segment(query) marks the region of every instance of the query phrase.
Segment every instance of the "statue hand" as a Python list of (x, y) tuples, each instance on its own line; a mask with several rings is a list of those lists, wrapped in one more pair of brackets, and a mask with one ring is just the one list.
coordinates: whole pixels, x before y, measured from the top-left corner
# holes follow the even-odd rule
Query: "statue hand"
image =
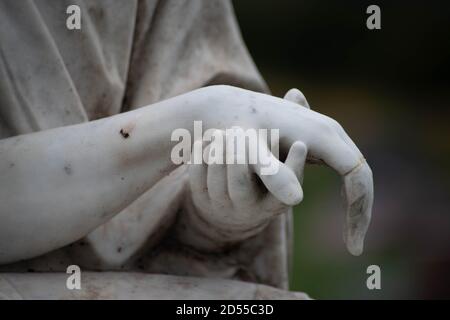
[[(286, 161), (281, 163), (273, 154), (267, 158), (280, 169), (274, 175), (265, 175), (261, 173), (261, 164), (191, 164), (189, 170), (189, 180), (192, 193), (192, 201), (200, 220), (206, 225), (203, 229), (225, 241), (229, 238), (235, 240), (244, 239), (257, 233), (275, 216), (286, 211), (290, 207), (302, 201), (303, 193), (300, 183), (302, 178), (305, 161), (328, 165), (343, 175), (345, 196), (347, 203), (346, 225), (344, 230), (347, 247), (352, 254), (358, 255), (362, 252), (364, 236), (370, 221), (373, 198), (372, 172), (356, 146), (335, 120), (310, 110), (307, 102), (300, 90), (292, 89), (285, 96), (286, 105), (265, 96), (259, 101), (259, 93), (253, 100), (259, 112), (255, 119), (261, 115), (269, 128), (276, 128), (276, 122), (283, 130), (280, 143), (280, 149), (288, 149)], [(266, 98), (280, 105), (277, 114), (265, 113)], [(248, 144), (244, 155), (235, 150), (231, 150), (236, 158), (248, 156)], [(266, 141), (258, 141), (258, 147), (268, 149)], [(207, 156), (213, 143), (205, 147)], [(273, 105), (267, 104), (268, 109), (274, 111)], [(229, 148), (225, 148), (224, 155), (231, 152)], [(236, 96), (247, 93), (237, 91)], [(253, 126), (266, 127), (260, 123)], [(293, 102), (300, 106), (293, 108)], [(194, 150), (202, 150), (194, 146)], [(193, 144), (203, 143), (198, 141)]]

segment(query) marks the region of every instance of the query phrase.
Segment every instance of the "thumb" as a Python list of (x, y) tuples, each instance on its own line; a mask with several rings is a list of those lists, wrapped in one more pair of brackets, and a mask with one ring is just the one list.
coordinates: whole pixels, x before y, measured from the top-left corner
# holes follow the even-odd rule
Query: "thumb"
[(295, 174), (297, 178), (301, 184), (303, 183), (304, 169), (305, 164), (307, 155), (307, 148), (304, 143), (300, 141), (296, 141), (291, 147), (287, 156), (285, 163), (285, 165), (289, 167)]
[[(295, 172), (290, 166), (301, 162), (298, 160), (300, 153), (300, 146), (290, 149), (294, 151), (289, 158), (289, 165), (278, 160), (268, 149), (266, 142), (262, 142), (258, 145), (260, 150), (258, 162), (253, 165), (254, 172), (258, 175), (261, 180), (270, 193), (276, 198), (276, 200), (286, 205), (291, 206), (295, 205), (301, 202), (303, 198), (303, 191), (299, 181)], [(272, 170), (267, 170), (268, 166)]]

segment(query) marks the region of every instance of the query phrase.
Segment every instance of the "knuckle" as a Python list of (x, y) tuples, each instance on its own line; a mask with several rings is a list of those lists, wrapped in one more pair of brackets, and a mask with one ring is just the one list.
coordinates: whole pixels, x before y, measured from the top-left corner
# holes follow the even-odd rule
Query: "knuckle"
[(332, 134), (333, 130), (334, 132), (332, 125), (328, 119), (324, 117), (317, 120), (316, 125), (317, 128), (320, 133), (325, 134)]
[(343, 131), (342, 127), (337, 121), (332, 118), (325, 116), (319, 120), (318, 121), (318, 127), (320, 131), (321, 132), (328, 135), (334, 135)]
[(331, 119), (332, 123), (332, 128), (333, 126), (334, 130), (340, 134), (344, 133), (344, 130), (341, 124), (337, 121), (333, 119)]

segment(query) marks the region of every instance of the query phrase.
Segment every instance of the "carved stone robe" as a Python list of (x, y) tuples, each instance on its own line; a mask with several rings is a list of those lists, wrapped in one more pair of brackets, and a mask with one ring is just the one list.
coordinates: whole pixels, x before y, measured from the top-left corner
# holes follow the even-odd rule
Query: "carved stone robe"
[[(0, 1), (0, 139), (47, 129), (90, 121), (138, 108), (204, 86), (215, 84), (227, 84), (258, 91), (268, 91), (245, 46), (230, 2), (223, 0), (160, 0), (95, 1), (69, 0), (9, 1)], [(288, 259), (290, 248), (290, 213), (276, 218), (263, 232), (229, 251), (212, 254), (201, 253), (171, 239), (171, 226), (177, 219), (176, 215), (166, 216), (173, 199), (167, 199), (167, 207), (155, 208), (150, 201), (170, 187), (174, 193), (181, 192), (182, 169), (166, 178), (140, 197), (137, 202), (78, 242), (42, 256), (0, 267), (0, 281), (0, 293), (36, 297), (31, 291), (21, 290), (30, 281), (43, 281), (45, 275), (35, 276), (29, 272), (46, 272), (45, 277), (59, 277), (69, 264), (78, 264), (83, 271), (96, 271), (90, 275), (101, 282), (102, 276), (109, 279), (105, 271), (121, 271), (124, 277), (133, 277), (127, 273), (163, 274), (244, 280), (284, 288), (288, 286)], [(147, 214), (154, 214), (154, 224), (142, 232), (148, 232), (149, 243), (125, 263), (117, 265), (109, 261), (102, 248), (108, 244), (108, 239), (116, 237), (126, 238), (130, 225), (139, 223), (138, 217)], [(67, 7), (76, 3), (81, 9), (81, 30), (70, 30), (66, 27)], [(103, 297), (118, 297), (112, 288)], [(11, 293), (11, 281), (18, 292)], [(103, 236), (102, 245), (94, 242)], [(22, 278), (16, 273), (28, 272)]]

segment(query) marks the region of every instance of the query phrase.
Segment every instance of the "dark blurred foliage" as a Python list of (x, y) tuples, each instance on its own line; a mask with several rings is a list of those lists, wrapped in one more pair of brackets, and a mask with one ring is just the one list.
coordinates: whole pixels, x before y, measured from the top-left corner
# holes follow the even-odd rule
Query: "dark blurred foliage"
[[(306, 200), (295, 209), (295, 250), (292, 289), (305, 291), (316, 298), (450, 298), (450, 127), (448, 123), (450, 112), (450, 1), (395, 1), (267, 0), (234, 0), (234, 6), (244, 39), (258, 67), (275, 95), (282, 96), (290, 87), (298, 87), (306, 96), (313, 109), (333, 117), (340, 122), (367, 158), (374, 172), (375, 198), (373, 217), (363, 257), (353, 257), (345, 252), (341, 232), (343, 210), (339, 196), (339, 178), (327, 168), (307, 166), (304, 187)], [(380, 265), (382, 273), (382, 290), (369, 291), (366, 287), (366, 268), (371, 264)], [(366, 9), (372, 3), (381, 7), (382, 30), (368, 30), (366, 26)]]

